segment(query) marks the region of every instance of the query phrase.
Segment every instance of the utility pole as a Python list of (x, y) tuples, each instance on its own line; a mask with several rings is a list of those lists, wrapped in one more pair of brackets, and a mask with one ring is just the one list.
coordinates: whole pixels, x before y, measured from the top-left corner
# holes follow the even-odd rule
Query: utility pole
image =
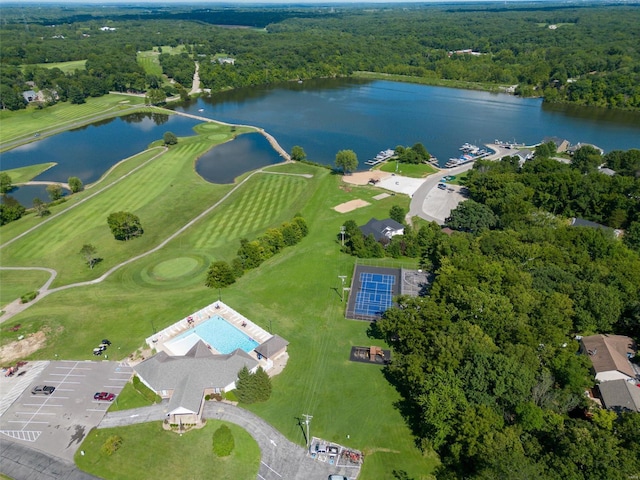
[(341, 240), (341, 244), (342, 248), (344, 246), (344, 242), (345, 230), (346, 230), (345, 226), (341, 226), (340, 229)]
[(344, 302), (344, 288), (346, 277), (347, 276), (342, 275), (337, 277), (340, 278), (342, 282), (341, 295), (341, 302)]
[(313, 416), (306, 414), (302, 414), (303, 417), (305, 417), (306, 430), (307, 448), (307, 450), (310, 446), (309, 426), (310, 422), (313, 417)]

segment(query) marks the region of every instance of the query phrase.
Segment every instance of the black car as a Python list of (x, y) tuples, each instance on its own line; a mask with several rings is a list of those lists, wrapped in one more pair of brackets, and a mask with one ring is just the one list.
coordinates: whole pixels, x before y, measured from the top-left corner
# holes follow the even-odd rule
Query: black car
[(48, 386), (38, 385), (34, 387), (33, 388), (31, 392), (34, 395), (50, 395), (55, 391), (55, 387), (51, 386)]
[(108, 339), (104, 339), (100, 342), (103, 344), (110, 346), (111, 344), (111, 343)]

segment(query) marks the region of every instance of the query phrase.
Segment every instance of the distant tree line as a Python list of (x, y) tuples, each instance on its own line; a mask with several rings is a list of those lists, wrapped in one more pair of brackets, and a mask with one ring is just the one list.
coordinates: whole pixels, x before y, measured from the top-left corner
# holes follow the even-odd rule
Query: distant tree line
[[(640, 31), (640, 14), (635, 6), (532, 6), (523, 8), (479, 6), (416, 6), (404, 9), (394, 8), (366, 11), (358, 7), (329, 10), (292, 9), (236, 10), (232, 13), (239, 25), (255, 26), (258, 16), (269, 22), (264, 30), (222, 28), (215, 25), (215, 18), (229, 18), (222, 9), (204, 15), (211, 23), (201, 21), (194, 12), (177, 11), (181, 20), (164, 20), (166, 12), (141, 13), (133, 20), (126, 10), (110, 11), (113, 31), (100, 31), (100, 20), (58, 12), (72, 23), (27, 23), (18, 15), (10, 15), (0, 28), (1, 79), (0, 100), (4, 108), (15, 109), (25, 105), (20, 95), (35, 72), (23, 71), (21, 66), (75, 60), (87, 60), (87, 66), (72, 73), (53, 72), (53, 82), (34, 80), (38, 88), (56, 90), (61, 99), (80, 102), (82, 97), (101, 95), (108, 91), (159, 89), (159, 78), (146, 74), (136, 63), (136, 53), (164, 45), (187, 47), (182, 55), (160, 55), (164, 71), (182, 85), (190, 85), (194, 59), (200, 61), (202, 85), (215, 91), (275, 83), (290, 80), (351, 75), (363, 71), (397, 75), (425, 83), (441, 80), (479, 83), (490, 87), (517, 85), (516, 94), (542, 96), (549, 102), (562, 102), (622, 109), (640, 109), (640, 52), (635, 47)], [(216, 60), (220, 54), (232, 56), (236, 64), (220, 64)]]

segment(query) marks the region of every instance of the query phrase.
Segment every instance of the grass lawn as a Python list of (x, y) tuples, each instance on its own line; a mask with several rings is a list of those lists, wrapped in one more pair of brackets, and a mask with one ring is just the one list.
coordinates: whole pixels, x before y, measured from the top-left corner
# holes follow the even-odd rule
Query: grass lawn
[[(414, 445), (410, 430), (394, 405), (399, 395), (387, 382), (380, 367), (349, 362), (348, 358), (351, 345), (383, 345), (367, 335), (369, 323), (344, 319), (345, 304), (340, 302), (338, 275), (352, 276), (354, 259), (339, 252), (338, 233), (345, 220), (354, 219), (358, 224), (387, 215), (392, 205), (409, 206), (409, 199), (399, 195), (373, 201), (380, 190), (366, 186), (341, 189), (341, 178), (326, 169), (300, 164), (268, 167), (268, 171), (313, 174), (312, 178), (287, 175), (256, 174), (206, 217), (158, 251), (120, 268), (102, 283), (60, 291), (41, 300), (2, 326), (9, 328), (19, 322), (24, 335), (44, 329), (48, 344), (27, 359), (51, 359), (55, 353), (66, 359), (90, 359), (96, 336), (106, 336), (113, 342), (112, 353), (122, 358), (137, 350), (154, 329), (160, 329), (216, 300), (217, 292), (203, 286), (208, 264), (213, 260), (233, 260), (242, 237), (252, 239), (300, 212), (309, 224), (309, 235), (299, 244), (284, 250), (222, 291), (222, 300), (264, 328), (271, 328), (289, 341), (289, 362), (283, 373), (273, 379), (273, 396), (268, 402), (247, 407), (267, 420), (291, 440), (303, 446), (304, 440), (298, 419), (303, 412), (313, 415), (311, 434), (365, 451), (366, 457), (361, 478), (372, 480), (394, 478), (394, 471), (406, 471), (410, 478), (427, 479), (437, 463), (435, 456), (424, 456)], [(60, 271), (57, 286), (96, 277), (118, 262), (150, 249), (229, 191), (229, 186), (207, 184), (193, 172), (193, 160), (213, 144), (225, 127), (207, 124), (196, 127), (202, 136), (181, 140), (176, 147), (89, 201), (69, 211), (29, 235), (2, 249), (2, 264), (50, 266)], [(164, 436), (157, 423), (123, 429), (124, 446), (108, 460), (99, 453), (102, 431), (90, 433), (84, 458), (76, 457), (82, 467), (107, 478), (131, 478), (129, 473), (168, 478), (187, 478), (180, 472), (158, 473), (154, 468), (180, 468), (169, 450), (179, 448), (167, 439), (190, 442), (196, 431), (180, 437)], [(142, 237), (128, 242), (115, 242), (106, 225), (106, 213), (122, 209), (140, 216), (145, 232)], [(188, 452), (189, 468), (210, 470), (210, 432), (199, 440), (208, 453)], [(95, 244), (103, 261), (91, 272), (76, 252), (87, 242)], [(368, 206), (343, 215), (334, 211), (333, 206), (357, 198), (371, 202)], [(126, 162), (109, 175), (109, 179), (133, 168)], [(19, 220), (14, 231), (24, 231), (21, 223), (33, 224), (33, 217)], [(251, 463), (253, 478), (257, 471), (257, 463)], [(132, 392), (131, 406), (139, 401)]]
[[(35, 64), (38, 67), (50, 69), (57, 68), (61, 70), (65, 73), (72, 73), (76, 70), (85, 70), (86, 59), (84, 60), (80, 60), (64, 62), (43, 63)], [(29, 65), (22, 65), (23, 69)]]
[(144, 98), (113, 94), (95, 98), (87, 98), (86, 103), (81, 105), (73, 105), (68, 102), (61, 103), (42, 109), (31, 107), (23, 110), (13, 111), (4, 110), (0, 111), (0, 151), (3, 148), (1, 144), (7, 142), (25, 137), (31, 137), (38, 132), (45, 132), (62, 127), (71, 128), (79, 125), (95, 116), (117, 112), (133, 105), (140, 105), (144, 104)]
[(133, 382), (128, 382), (123, 389), (117, 396), (115, 401), (109, 407), (108, 411), (114, 411), (125, 410), (147, 406), (161, 402), (161, 397), (156, 394), (142, 383), (136, 377)]
[[(218, 480), (254, 480), (259, 469), (260, 457), (260, 450), (254, 439), (243, 429), (231, 423), (213, 420), (208, 420), (204, 428), (181, 435), (177, 433), (163, 430), (161, 422), (153, 422), (120, 428), (102, 429), (94, 429), (89, 433), (80, 448), (86, 453), (83, 457), (78, 450), (75, 456), (76, 463), (83, 470), (103, 478), (108, 478), (124, 480), (145, 478), (172, 479), (195, 479), (214, 478)], [(219, 458), (212, 453), (212, 435), (223, 423), (231, 429), (235, 444), (235, 448), (229, 457)], [(107, 438), (115, 435), (121, 437), (122, 443), (119, 449), (109, 457), (100, 451)]]
[(0, 308), (1, 308), (27, 293), (35, 291), (43, 285), (50, 276), (49, 272), (41, 271), (35, 271), (0, 270), (0, 285), (3, 285), (0, 289)]
[(155, 75), (162, 78), (163, 71), (158, 59), (159, 53), (155, 50), (153, 51), (142, 51), (137, 53), (137, 61), (140, 66), (142, 66), (146, 73), (151, 75)]
[(49, 162), (45, 163), (27, 166), (8, 170), (2, 170), (2, 172), (7, 173), (11, 178), (13, 184), (25, 183), (31, 180), (43, 172), (56, 165), (56, 162)]
[(432, 166), (427, 164), (420, 164), (398, 163), (394, 161), (389, 161), (379, 166), (380, 171), (395, 173), (408, 177), (419, 178), (426, 177), (439, 171)]

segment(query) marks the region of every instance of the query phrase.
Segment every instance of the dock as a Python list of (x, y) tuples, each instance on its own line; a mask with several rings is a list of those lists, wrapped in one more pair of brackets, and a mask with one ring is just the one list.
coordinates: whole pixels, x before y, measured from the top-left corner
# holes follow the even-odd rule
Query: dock
[(374, 166), (384, 162), (384, 161), (388, 160), (394, 156), (395, 156), (395, 151), (391, 149), (387, 149), (379, 152), (373, 159), (368, 160), (364, 162), (367, 165)]

